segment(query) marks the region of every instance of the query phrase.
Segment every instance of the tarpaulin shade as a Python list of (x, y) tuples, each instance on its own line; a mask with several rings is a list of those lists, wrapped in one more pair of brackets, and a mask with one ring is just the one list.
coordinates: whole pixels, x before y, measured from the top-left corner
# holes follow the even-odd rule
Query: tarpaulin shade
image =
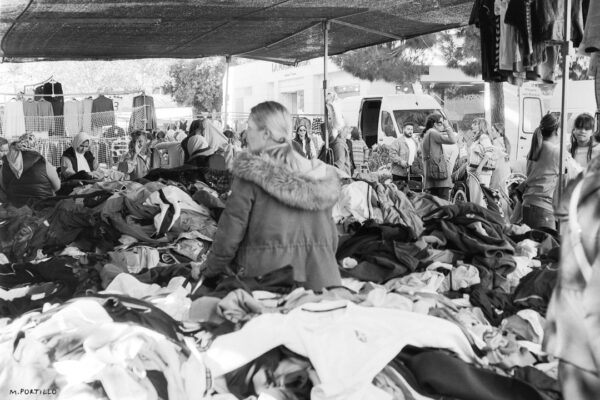
[(6, 61), (112, 59), (155, 58), (194, 58), (221, 55), (229, 55), (268, 60), (288, 64), (321, 56), (323, 52), (322, 20), (331, 20), (329, 51), (331, 55), (400, 38), (408, 38), (467, 24), (473, 0), (232, 0), (224, 1), (188, 0), (139, 0), (135, 1), (101, 0), (91, 1), (69, 0), (1, 0), (0, 5), (0, 55)]

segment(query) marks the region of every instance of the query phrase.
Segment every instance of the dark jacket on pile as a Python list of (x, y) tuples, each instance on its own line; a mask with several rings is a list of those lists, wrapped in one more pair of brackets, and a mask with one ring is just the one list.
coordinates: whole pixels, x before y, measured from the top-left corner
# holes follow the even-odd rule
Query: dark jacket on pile
[(340, 184), (336, 171), (320, 164), (319, 160), (312, 160), (313, 167), (326, 168), (326, 174), (321, 179), (309, 174), (299, 174), (260, 157), (242, 152), (234, 162), (232, 193), (220, 218), (218, 231), (206, 263), (208, 268), (205, 274), (211, 276), (231, 270), (240, 276), (257, 277), (289, 265), (294, 268), (294, 279), (310, 289), (316, 290), (340, 284), (340, 277), (335, 257), (338, 241), (337, 230), (332, 218), (332, 208), (339, 198)]
[(444, 206), (424, 217), (426, 231), (446, 240), (449, 249), (462, 251), (468, 257), (466, 261), (471, 263), (479, 269), (482, 286), (489, 289), (499, 287), (508, 274), (514, 270), (516, 266), (513, 256), (514, 248), (511, 240), (503, 232), (503, 222), (501, 216), (473, 203), (459, 203), (454, 205)]
[(46, 166), (46, 161), (43, 156), (36, 152), (32, 151), (22, 150), (23, 164), (23, 172), (19, 180), (8, 165), (8, 160), (4, 156), (2, 172), (3, 186), (7, 195), (9, 202), (18, 207), (25, 206), (30, 199), (40, 199), (53, 196), (54, 192), (47, 173)]

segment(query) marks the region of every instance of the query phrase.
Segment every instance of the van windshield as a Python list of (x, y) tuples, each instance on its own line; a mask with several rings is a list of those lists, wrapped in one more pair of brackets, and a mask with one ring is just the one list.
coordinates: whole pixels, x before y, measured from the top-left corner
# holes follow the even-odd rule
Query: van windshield
[(435, 112), (439, 112), (439, 110), (429, 109), (420, 109), (418, 110), (394, 110), (393, 112), (397, 125), (399, 129), (403, 129), (404, 124), (409, 122), (414, 124), (414, 133), (422, 133), (425, 126), (426, 119), (428, 115)]

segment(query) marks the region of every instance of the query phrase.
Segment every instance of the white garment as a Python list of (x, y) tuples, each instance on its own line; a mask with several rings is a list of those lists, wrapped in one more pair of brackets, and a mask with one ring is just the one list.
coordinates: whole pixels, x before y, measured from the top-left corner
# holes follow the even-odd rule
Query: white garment
[(26, 133), (24, 110), (23, 109), (23, 103), (19, 101), (11, 101), (5, 104), (4, 115), (2, 121), (2, 132), (5, 137), (17, 137), (22, 135)]
[(406, 140), (405, 140), (409, 150), (408, 165), (411, 167), (415, 159), (415, 157), (417, 153), (417, 144), (413, 138), (412, 137), (410, 138), (406, 138)]
[(371, 202), (371, 196), (374, 196), (372, 187), (367, 183), (363, 181), (357, 181), (343, 187), (338, 201), (335, 205), (332, 210), (334, 221), (338, 223), (351, 216), (355, 218), (361, 224), (366, 220), (373, 219), (373, 208)]
[(371, 382), (376, 375), (407, 345), (448, 349), (455, 352), (464, 361), (475, 361), (475, 356), (463, 332), (455, 324), (439, 318), (393, 309), (361, 307), (346, 300), (306, 304), (293, 310), (287, 314), (263, 314), (249, 321), (241, 330), (217, 337), (206, 353), (206, 364), (216, 377), (238, 368), (277, 346), (282, 345), (299, 354), (308, 357), (316, 371), (321, 383), (313, 388), (311, 395), (312, 400), (331, 399), (344, 399), (348, 400), (369, 399), (370, 394), (376, 391)]
[(80, 111), (83, 105), (80, 101), (72, 100), (64, 102), (64, 124), (65, 134), (68, 136), (74, 136), (81, 132), (81, 125), (82, 121)]
[(90, 172), (91, 172), (88, 162), (85, 158), (84, 154), (75, 151), (75, 153), (77, 161), (77, 165), (78, 171), (75, 172), (83, 171)]
[(92, 129), (91, 128), (91, 115), (92, 111), (93, 99), (85, 99), (81, 102), (83, 103), (82, 126), (81, 130), (87, 133), (91, 133)]

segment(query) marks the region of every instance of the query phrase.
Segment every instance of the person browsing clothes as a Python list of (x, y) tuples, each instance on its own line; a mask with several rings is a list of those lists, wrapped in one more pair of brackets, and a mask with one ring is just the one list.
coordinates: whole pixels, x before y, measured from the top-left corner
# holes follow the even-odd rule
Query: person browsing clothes
[(267, 101), (253, 107), (249, 117), (247, 135), (248, 152), (239, 153), (233, 164), (233, 180), (231, 194), (219, 222), (217, 233), (206, 261), (194, 270), (195, 275), (202, 274), (207, 277), (225, 274), (246, 277), (257, 277), (288, 266), (292, 266), (294, 279), (308, 289), (318, 290), (340, 284), (340, 276), (335, 256), (338, 240), (337, 230), (332, 217), (332, 208), (337, 201), (340, 193), (340, 181), (336, 169), (316, 159), (309, 160), (292, 149), (291, 117), (286, 108), (277, 102)]

